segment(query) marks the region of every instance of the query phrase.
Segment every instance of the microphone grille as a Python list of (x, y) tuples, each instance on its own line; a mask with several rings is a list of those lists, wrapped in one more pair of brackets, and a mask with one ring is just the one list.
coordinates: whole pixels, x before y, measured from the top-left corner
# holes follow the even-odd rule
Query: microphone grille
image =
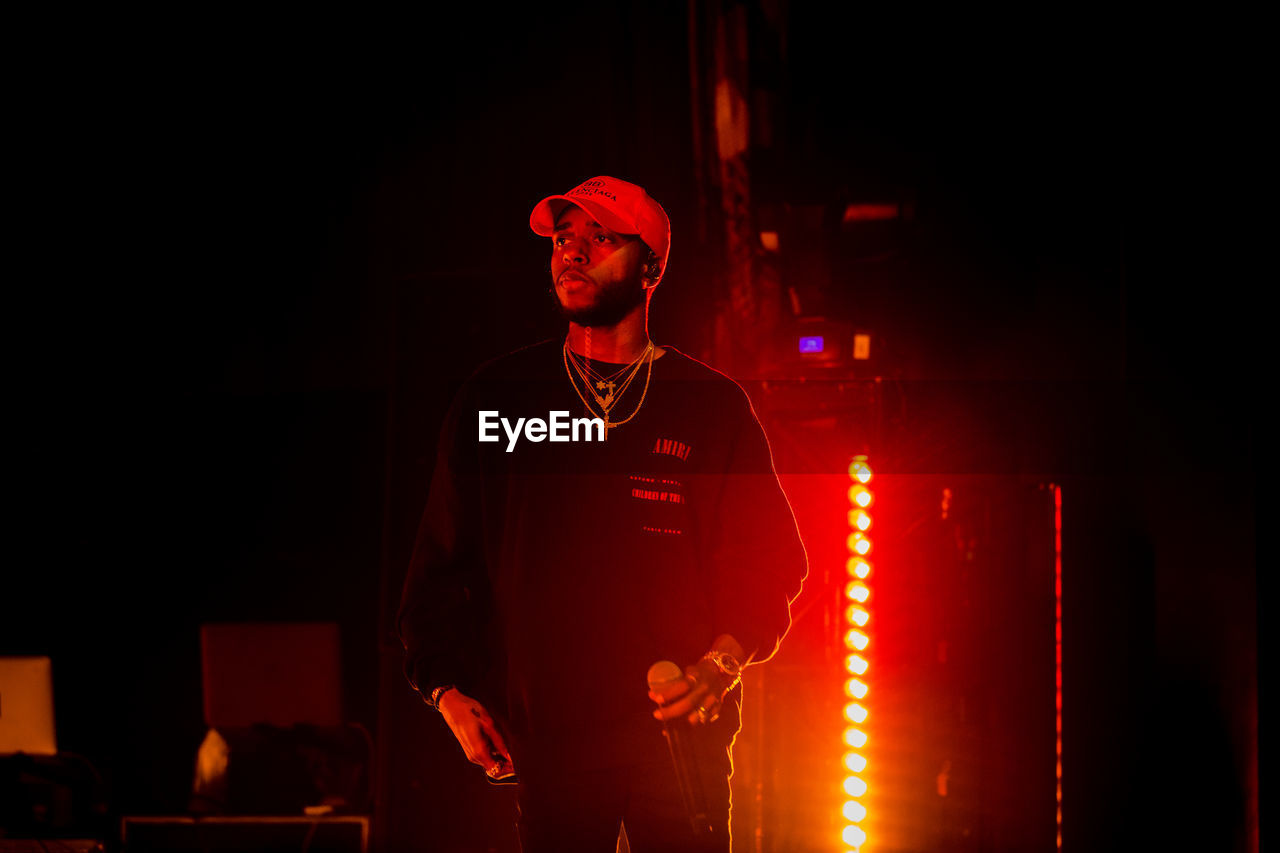
[(683, 678), (684, 672), (675, 662), (663, 660), (654, 664), (649, 668), (647, 678), (649, 688), (654, 690), (658, 687)]

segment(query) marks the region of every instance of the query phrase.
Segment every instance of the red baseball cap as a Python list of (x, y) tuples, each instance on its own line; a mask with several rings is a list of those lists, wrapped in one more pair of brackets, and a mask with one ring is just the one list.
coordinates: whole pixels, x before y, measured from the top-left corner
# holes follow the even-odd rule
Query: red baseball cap
[(556, 219), (568, 204), (579, 206), (602, 225), (618, 234), (637, 235), (660, 258), (661, 270), (665, 272), (670, 242), (670, 222), (664, 210), (642, 187), (610, 176), (597, 176), (586, 181), (562, 195), (552, 195), (539, 202), (530, 214), (530, 228), (540, 236), (552, 236)]

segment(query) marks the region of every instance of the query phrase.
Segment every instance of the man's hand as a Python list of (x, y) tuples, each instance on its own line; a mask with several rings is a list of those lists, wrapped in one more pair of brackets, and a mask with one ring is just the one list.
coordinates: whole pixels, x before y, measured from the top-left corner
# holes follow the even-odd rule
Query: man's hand
[(496, 778), (510, 775), (514, 770), (509, 751), (492, 718), (480, 703), (455, 688), (444, 692), (438, 701), (438, 709), (464, 751), (469, 761), (481, 766), (490, 777)]
[(724, 696), (728, 688), (722, 674), (712, 661), (703, 660), (686, 668), (684, 677), (663, 685), (661, 692), (650, 689), (649, 698), (660, 706), (653, 714), (654, 718), (663, 721), (686, 717), (691, 724), (708, 723), (718, 718)]
[[(691, 724), (708, 723), (718, 718), (724, 697), (737, 683), (737, 677), (729, 677), (711, 660), (705, 658), (686, 668), (684, 677), (662, 685), (660, 691), (649, 690), (649, 698), (661, 707), (652, 715), (659, 720), (678, 719), (684, 715)], [(728, 633), (719, 635), (712, 644), (711, 651), (730, 655), (744, 666), (749, 661), (741, 644)]]

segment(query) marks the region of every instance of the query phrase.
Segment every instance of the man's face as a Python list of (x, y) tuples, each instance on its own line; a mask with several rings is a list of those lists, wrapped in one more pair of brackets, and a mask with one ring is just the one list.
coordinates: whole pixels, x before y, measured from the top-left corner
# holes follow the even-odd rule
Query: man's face
[(644, 301), (646, 292), (641, 283), (648, 249), (638, 237), (620, 235), (597, 223), (586, 211), (568, 204), (557, 218), (552, 239), (553, 248), (551, 262), (552, 292), (561, 313), (565, 318), (584, 326), (613, 326)]

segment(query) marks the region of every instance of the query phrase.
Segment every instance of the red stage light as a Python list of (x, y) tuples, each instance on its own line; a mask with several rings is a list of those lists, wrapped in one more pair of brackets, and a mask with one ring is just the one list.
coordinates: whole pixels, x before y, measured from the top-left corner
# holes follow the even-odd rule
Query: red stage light
[(845, 716), (851, 722), (860, 724), (865, 722), (868, 716), (868, 712), (866, 708), (855, 702), (845, 706)]
[(848, 203), (842, 215), (842, 223), (893, 220), (899, 218), (901, 212), (898, 203), (885, 203)]
[(850, 825), (845, 827), (842, 833), (842, 840), (847, 844), (856, 848), (865, 843), (867, 837), (864, 831), (859, 827), (855, 825)]
[(871, 551), (871, 542), (862, 531), (855, 531), (849, 535), (847, 542), (848, 550), (851, 552), (861, 556), (865, 556)]
[[(845, 592), (847, 598), (855, 602), (845, 609), (845, 643), (847, 648), (861, 652), (869, 646), (870, 636), (862, 630), (870, 623), (870, 611), (864, 606), (870, 598), (870, 589), (864, 581), (871, 576), (871, 564), (866, 558), (873, 548), (868, 532), (872, 527), (872, 517), (868, 510), (874, 502), (874, 496), (866, 484), (872, 480), (872, 472), (865, 456), (854, 456), (848, 470), (854, 484), (848, 489), (849, 509), (846, 517), (850, 530), (846, 540), (849, 557), (846, 564), (848, 575), (856, 580), (847, 584)], [(868, 670), (868, 661), (858, 653), (846, 656), (846, 670), (853, 676), (845, 681), (845, 692), (849, 698), (856, 700), (845, 705), (844, 714), (850, 722), (861, 724), (868, 719), (868, 710), (860, 703), (869, 693), (869, 685), (861, 678)], [(866, 808), (859, 803), (846, 802), (842, 814), (852, 824), (844, 827), (842, 837), (846, 844), (859, 849), (866, 840), (866, 832), (855, 824), (866, 817)], [(844, 789), (848, 795), (855, 797), (864, 795), (868, 786), (859, 776), (845, 778)], [(858, 749), (867, 743), (867, 734), (860, 729), (850, 728), (844, 731), (845, 743)], [(844, 757), (845, 767), (855, 773), (862, 773), (867, 765), (866, 758), (857, 753), (846, 753)]]
[(868, 689), (867, 685), (859, 679), (853, 678), (846, 681), (846, 694), (857, 699), (863, 699), (867, 695)]
[(859, 797), (864, 795), (867, 791), (867, 785), (865, 781), (856, 776), (850, 776), (845, 779), (844, 784), (844, 789), (847, 794), (852, 797)]
[(847, 562), (847, 568), (848, 574), (859, 579), (864, 579), (868, 578), (871, 572), (870, 564), (864, 559), (855, 556), (850, 558)]
[(859, 822), (865, 819), (867, 812), (865, 806), (855, 800), (845, 801), (842, 810), (843, 816), (848, 820), (852, 822)]

